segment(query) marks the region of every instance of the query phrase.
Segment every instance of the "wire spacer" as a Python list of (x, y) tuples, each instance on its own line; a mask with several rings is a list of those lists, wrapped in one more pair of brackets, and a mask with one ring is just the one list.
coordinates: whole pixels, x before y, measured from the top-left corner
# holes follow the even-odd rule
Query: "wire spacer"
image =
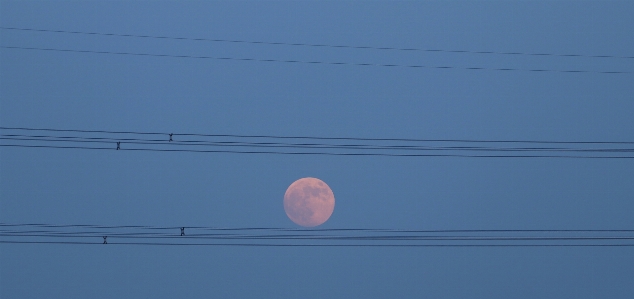
[(185, 227), (181, 227), (180, 230), (181, 228), (181, 236), (184, 236), (185, 234), (184, 229), (185, 231)]
[(107, 241), (107, 236), (103, 236), (103, 241), (104, 239), (103, 244), (108, 244)]
[(122, 142), (117, 142), (117, 146), (116, 150), (120, 150), (120, 143)]
[(169, 142), (172, 142), (174, 140), (172, 139), (173, 133), (170, 133), (169, 136)]

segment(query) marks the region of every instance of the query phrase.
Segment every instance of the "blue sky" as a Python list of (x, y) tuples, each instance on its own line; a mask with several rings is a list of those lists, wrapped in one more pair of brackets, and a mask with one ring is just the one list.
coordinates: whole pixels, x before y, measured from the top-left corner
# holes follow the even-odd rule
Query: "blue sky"
[[(181, 133), (387, 138), (588, 141), (634, 141), (634, 87), (632, 74), (600, 74), (604, 71), (634, 72), (634, 59), (484, 54), (309, 47), (133, 38), (0, 30), (2, 46), (264, 59), (414, 65), (451, 66), (455, 69), (438, 69), (260, 62), (0, 49), (0, 126), (16, 127)], [(336, 200), (334, 214), (321, 228), (457, 229), (634, 229), (634, 168), (630, 159), (511, 159), (308, 156), (33, 149), (0, 147), (0, 223), (20, 223), (297, 228), (284, 214), (282, 202), (286, 187), (301, 177), (318, 177), (332, 187)], [(634, 256), (631, 248), (321, 248), (110, 246), (0, 244), (0, 294), (3, 298), (134, 297), (172, 298), (213, 296), (303, 298), (385, 297), (406, 296), (498, 298), (631, 298), (634, 293)], [(0, 25), (4, 27), (254, 41), (480, 51), (627, 56), (634, 56), (632, 2), (584, 1), (499, 2), (277, 1), (0, 1)], [(589, 73), (531, 72), (527, 69), (584, 70)], [(513, 68), (519, 71), (464, 70), (469, 67)]]

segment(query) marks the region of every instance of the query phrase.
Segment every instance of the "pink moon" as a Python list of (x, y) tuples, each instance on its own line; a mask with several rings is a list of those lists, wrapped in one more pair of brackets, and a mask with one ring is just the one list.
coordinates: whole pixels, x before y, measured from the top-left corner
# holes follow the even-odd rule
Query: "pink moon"
[(308, 227), (314, 227), (322, 224), (328, 220), (334, 211), (335, 200), (333, 192), (326, 183), (316, 178), (302, 178), (292, 183), (288, 188), (284, 196), (284, 208), (287, 215), (293, 222), (301, 226)]

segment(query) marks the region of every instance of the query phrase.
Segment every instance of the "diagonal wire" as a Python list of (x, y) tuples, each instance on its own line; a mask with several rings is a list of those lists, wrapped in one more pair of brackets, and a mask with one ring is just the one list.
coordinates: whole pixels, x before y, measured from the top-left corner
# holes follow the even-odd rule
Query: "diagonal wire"
[(513, 152), (542, 151), (565, 152), (586, 152), (609, 153), (623, 153), (634, 152), (634, 148), (572, 148), (550, 147), (493, 147), (459, 146), (425, 146), (403, 145), (380, 145), (358, 144), (335, 144), (313, 143), (290, 143), (268, 142), (246, 142), (224, 141), (185, 140), (171, 141), (160, 139), (122, 138), (92, 137), (64, 136), (36, 135), (10, 134), (0, 135), (0, 140), (31, 141), (58, 142), (83, 143), (103, 143), (110, 144), (118, 142), (129, 144), (184, 146), (254, 147), (275, 148), (307, 148), (330, 149), (376, 150), (396, 150), (419, 151), (490, 151)]
[(53, 33), (75, 34), (99, 36), (138, 38), (172, 40), (178, 40), (199, 41), (263, 45), (289, 46), (302, 47), (335, 48), (362, 49), (373, 50), (383, 50), (417, 52), (451, 53), (466, 54), (510, 55), (517, 56), (533, 56), (572, 57), (595, 58), (607, 58), (634, 59), (634, 56), (600, 55), (565, 54), (543, 53), (519, 52), (489, 51), (460, 50), (419, 48), (385, 47), (325, 44), (301, 43), (239, 40), (225, 39), (199, 38), (194, 38), (167, 36), (128, 34), (123, 34), (96, 32), (78, 31), (26, 28), (10, 27), (0, 27), (0, 29), (6, 30), (25, 31)]
[(183, 236), (176, 234), (154, 234), (148, 233), (144, 234), (136, 233), (99, 233), (95, 232), (79, 233), (32, 233), (10, 232), (2, 232), (0, 237), (36, 237), (59, 238), (93, 238), (98, 239), (105, 235), (110, 239), (186, 239), (209, 240), (299, 240), (303, 241), (307, 240), (330, 241), (609, 241), (634, 240), (634, 236), (554, 236), (550, 237), (546, 236), (417, 236), (413, 235), (399, 236), (356, 236), (304, 235), (228, 235), (206, 234), (193, 234)]
[[(526, 143), (549, 144), (623, 144), (634, 145), (634, 141), (564, 141), (542, 140), (492, 140), (486, 139), (482, 140), (472, 139), (425, 139), (403, 138), (371, 138), (349, 137), (334, 137), (312, 136), (292, 136), (270, 135), (250, 135), (228, 134), (210, 134), (188, 133), (174, 133), (173, 136), (188, 136), (211, 137), (258, 138), (285, 139), (303, 139), (326, 140), (339, 140), (362, 141), (393, 141), (416, 142), (453, 142), (476, 143)], [(144, 135), (154, 135), (169, 136), (171, 133), (155, 132), (125, 131), (91, 130), (69, 129), (39, 128), (15, 127), (4, 127), (0, 126), (1, 130), (45, 131), (54, 132), (96, 133), (119, 134)]]
[(634, 229), (434, 229), (405, 229), (383, 228), (300, 228), (266, 227), (230, 227), (208, 226), (163, 226), (141, 225), (114, 225), (82, 224), (62, 224), (40, 223), (6, 223), (0, 222), (0, 227), (29, 227), (73, 229), (93, 228), (100, 229), (131, 229), (164, 230), (176, 230), (182, 228), (202, 230), (225, 231), (290, 231), (313, 232), (383, 232), (406, 233), (634, 233)]
[(207, 246), (230, 247), (634, 247), (634, 243), (602, 244), (279, 244), (257, 243), (165, 243), (143, 242), (109, 242), (105, 244), (94, 242), (53, 241), (12, 241), (0, 240), (0, 244), (46, 244), (69, 245), (100, 245), (104, 246), (111, 245), (126, 245), (149, 246)]
[(462, 154), (401, 154), (379, 153), (357, 153), (335, 152), (292, 152), (270, 151), (263, 151), (251, 150), (247, 151), (227, 150), (204, 150), (182, 149), (167, 149), (145, 148), (128, 148), (102, 147), (68, 146), (38, 145), (8, 144), (0, 144), (0, 147), (31, 148), (66, 149), (103, 150), (139, 151), (160, 152), (178, 152), (201, 153), (222, 153), (245, 154), (263, 154), (286, 155), (313, 155), (336, 156), (374, 156), (397, 157), (448, 157), (471, 158), (561, 158), (584, 159), (634, 159), (634, 156), (604, 156), (560, 155), (484, 155)]
[[(484, 247), (630, 247), (629, 243), (619, 243), (634, 240), (634, 230), (607, 229), (502, 229), (433, 230), (391, 229), (356, 229), (352, 228), (334, 229), (291, 229), (264, 227), (241, 227), (225, 228), (201, 226), (180, 228), (181, 234), (160, 231), (160, 229), (176, 230), (178, 227), (127, 225), (113, 225), (109, 226), (85, 224), (67, 224), (63, 225), (36, 223), (0, 223), (0, 243), (13, 244), (95, 244), (140, 245), (217, 246), (255, 246), (300, 247), (318, 246), (325, 247)], [(71, 241), (77, 238), (96, 240), (85, 242)], [(199, 230), (208, 231), (212, 229), (213, 233), (200, 233)], [(188, 235), (181, 233), (188, 228)], [(51, 241), (50, 238), (57, 238), (59, 241)], [(167, 242), (151, 240), (166, 240), (173, 240)], [(239, 243), (223, 243), (228, 241), (233, 241)]]
[(406, 68), (429, 69), (447, 69), (462, 70), (485, 71), (493, 71), (514, 72), (519, 71), (523, 72), (546, 73), (584, 73), (607, 74), (632, 74), (628, 71), (600, 71), (578, 70), (537, 69), (501, 68), (471, 67), (439, 66), (423, 65), (387, 64), (371, 63), (339, 62), (315, 61), (293, 60), (271, 59), (242, 58), (236, 57), (221, 57), (207, 56), (185, 55), (161, 54), (127, 52), (105, 51), (49, 48), (13, 46), (1, 46), (1, 48), (12, 49), (45, 51), (75, 53), (96, 54), (119, 55), (145, 57), (178, 58), (202, 59), (213, 60), (236, 61), (258, 62), (281, 63), (324, 65), (360, 66), (363, 67), (389, 67)]

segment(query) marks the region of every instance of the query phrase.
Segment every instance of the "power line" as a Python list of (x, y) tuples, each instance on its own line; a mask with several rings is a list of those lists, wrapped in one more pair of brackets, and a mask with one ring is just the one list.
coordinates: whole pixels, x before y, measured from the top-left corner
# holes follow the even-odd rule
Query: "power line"
[(285, 155), (312, 155), (335, 156), (373, 156), (396, 157), (447, 157), (470, 158), (561, 158), (584, 159), (634, 159), (634, 156), (592, 156), (570, 155), (482, 155), (460, 154), (400, 154), (378, 153), (355, 153), (333, 152), (292, 152), (270, 151), (257, 151), (253, 150), (249, 151), (219, 150), (203, 150), (181, 149), (167, 149), (145, 148), (125, 148), (103, 147), (64, 146), (36, 145), (6, 144), (0, 144), (0, 147), (35, 148), (62, 149), (106, 150), (137, 151), (162, 152), (177, 152), (200, 153), (221, 153), (244, 154), (262, 154)]
[(380, 232), (409, 233), (413, 232), (420, 233), (536, 233), (608, 233), (612, 232), (617, 233), (634, 233), (634, 229), (434, 229), (436, 230), (428, 229), (424, 230), (418, 229), (373, 228), (294, 228), (272, 227), (231, 227), (209, 226), (163, 226), (141, 225), (114, 225), (82, 224), (62, 224), (40, 223), (0, 223), (0, 227), (30, 227), (53, 228), (88, 228), (111, 229), (130, 229), (153, 230), (175, 230), (184, 227), (190, 229), (224, 231), (290, 231), (313, 232), (344, 232), (348, 231), (357, 232)]
[(175, 37), (171, 36), (144, 35), (108, 33), (98, 32), (76, 31), (24, 28), (12, 27), (0, 27), (0, 29), (6, 30), (40, 32), (101, 36), (136, 38), (156, 39), (171, 40), (178, 40), (199, 41), (246, 44), (286, 46), (303, 47), (361, 49), (391, 51), (422, 52), (445, 53), (468, 54), (502, 55), (523, 56), (537, 56), (568, 57), (591, 58), (608, 58), (633, 59), (634, 56), (600, 55), (565, 54), (543, 53), (517, 52), (489, 51), (460, 50), (438, 49), (411, 48), (389, 47), (360, 46), (348, 45), (324, 44), (277, 42), (238, 40), (202, 38)]
[[(105, 245), (125, 245), (146, 246), (206, 246), (229, 247), (634, 247), (634, 243), (604, 244), (276, 244), (254, 243), (165, 243), (143, 242), (109, 242)], [(69, 245), (104, 245), (96, 242), (49, 241), (10, 241), (0, 240), (0, 244), (46, 244)]]
[[(148, 233), (144, 234), (133, 233), (121, 234), (107, 234), (107, 238), (136, 239), (186, 239), (209, 240), (297, 240), (306, 241), (304, 240), (318, 241), (611, 241), (634, 240), (634, 236), (586, 236), (564, 237), (557, 236), (553, 237), (541, 236), (475, 236), (317, 236), (311, 235), (307, 236), (301, 235), (266, 235), (257, 236), (205, 234), (198, 234), (181, 236), (177, 234), (165, 235), (161, 235)], [(0, 237), (35, 237), (58, 238), (92, 238), (96, 239), (101, 238), (105, 234), (96, 232), (90, 233), (44, 233), (0, 232)]]
[(412, 151), (458, 151), (503, 152), (584, 152), (609, 153), (625, 153), (634, 152), (634, 148), (578, 148), (546, 147), (492, 147), (470, 146), (436, 146), (396, 145), (348, 144), (306, 143), (255, 142), (233, 141), (177, 140), (171, 141), (163, 139), (121, 138), (89, 137), (65, 136), (37, 135), (9, 134), (0, 134), (0, 140), (29, 141), (57, 142), (74, 143), (91, 143), (112, 144), (118, 142), (125, 142), (126, 144), (186, 146), (225, 147), (245, 147), (268, 148), (321, 149), (341, 149), (364, 150), (389, 150)]
[[(466, 157), (489, 158), (607, 158), (634, 159), (634, 148), (630, 142), (562, 142), (551, 141), (545, 146), (545, 141), (534, 144), (527, 141), (521, 143), (512, 140), (506, 141), (497, 141), (485, 140), (483, 144), (476, 144), (477, 140), (459, 141), (450, 141), (403, 139), (392, 139), (387, 143), (389, 139), (353, 138), (299, 137), (302, 142), (291, 142), (292, 138), (278, 136), (272, 137), (237, 135), (171, 134), (144, 132), (126, 132), (71, 130), (16, 128), (0, 127), (0, 130), (18, 131), (19, 134), (0, 134), (0, 146), (26, 148), (109, 150), (172, 152), (262, 154), (297, 155), (364, 156), (417, 157)], [(50, 134), (21, 134), (24, 132), (44, 131)], [(153, 136), (144, 138), (136, 136)]]
[(10, 46), (0, 46), (3, 48), (9, 49), (30, 50), (60, 52), (73, 53), (98, 54), (135, 56), (150, 57), (173, 58), (182, 58), (233, 61), (261, 62), (278, 63), (288, 63), (299, 64), (357, 66), (366, 67), (387, 67), (406, 68), (429, 69), (449, 69), (462, 70), (485, 71), (497, 71), (512, 72), (517, 71), (524, 72), (547, 73), (585, 73), (608, 74), (629, 74), (632, 72), (626, 71), (599, 71), (577, 70), (538, 69), (500, 68), (472, 67), (439, 66), (421, 65), (388, 64), (368, 63), (340, 62), (315, 61), (293, 60), (269, 59), (244, 58), (232, 57), (221, 57), (207, 56), (185, 55), (161, 54), (126, 52), (104, 51), (71, 49), (49, 48)]
[[(0, 223), (0, 243), (15, 244), (101, 244), (134, 245), (221, 246), (328, 247), (549, 247), (634, 246), (621, 242), (634, 240), (634, 230), (566, 229), (561, 230), (529, 229), (471, 229), (455, 230), (373, 229), (348, 228), (336, 229), (304, 229), (257, 227), (207, 227), (203, 226), (187, 227), (165, 227), (161, 226), (117, 225), (108, 226), (84, 224), (68, 224), (64, 225), (27, 223)], [(95, 239), (93, 241), (76, 241), (77, 237), (83, 240)]]
[(284, 139), (303, 139), (326, 140), (339, 140), (362, 141), (394, 141), (417, 142), (453, 142), (476, 143), (526, 143), (549, 144), (621, 144), (634, 145), (634, 141), (565, 141), (543, 140), (503, 140), (481, 139), (426, 139), (404, 138), (371, 138), (349, 137), (334, 137), (312, 136), (292, 136), (270, 135), (251, 135), (229, 134), (211, 134), (189, 133), (175, 133), (153, 132), (131, 131), (86, 130), (76, 129), (35, 128), (21, 127), (6, 127), (0, 126), (0, 129), (5, 130), (43, 131), (58, 132), (95, 133), (120, 134), (149, 135), (157, 135), (168, 136), (171, 134), (174, 136), (188, 136), (211, 137), (225, 137), (248, 138), (261, 138)]

